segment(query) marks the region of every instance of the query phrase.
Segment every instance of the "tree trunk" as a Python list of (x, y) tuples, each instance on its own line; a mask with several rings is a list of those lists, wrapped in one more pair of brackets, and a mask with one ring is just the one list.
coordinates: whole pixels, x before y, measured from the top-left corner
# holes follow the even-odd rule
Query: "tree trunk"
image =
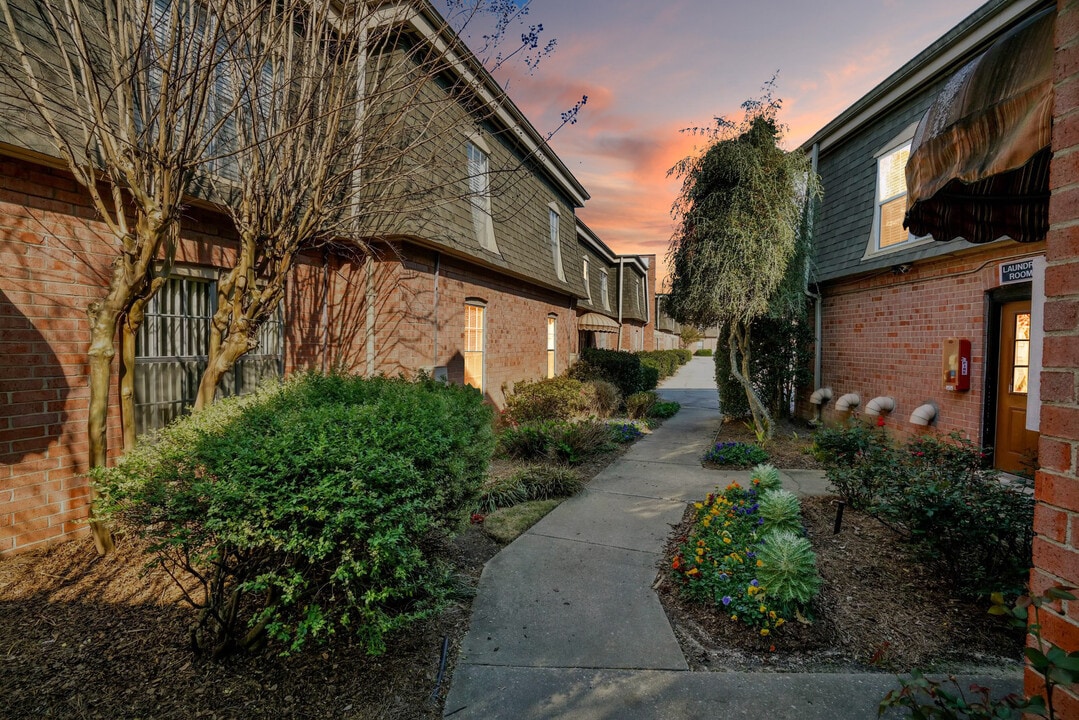
[[(89, 387), (90, 391), (88, 420), (89, 468), (106, 467), (108, 452), (107, 424), (108, 420), (109, 390), (111, 383), (111, 363), (115, 353), (115, 342), (117, 314), (106, 299), (105, 303), (92, 303), (89, 313), (91, 329), (91, 341), (88, 353), (89, 367)], [(113, 549), (113, 540), (107, 527), (94, 517), (93, 503), (96, 498), (96, 492), (91, 482), (90, 528), (98, 554), (105, 555)]]
[(134, 388), (135, 366), (135, 337), (137, 330), (131, 326), (130, 321), (121, 322), (121, 355), (119, 385), (123, 446), (125, 453), (135, 447), (136, 439), (135, 407)]
[[(731, 372), (745, 390), (748, 404), (751, 412), (756, 432), (767, 439), (771, 439), (774, 430), (772, 419), (763, 403), (758, 396), (750, 380), (750, 330), (747, 324), (738, 321), (731, 323), (728, 338)], [(741, 353), (741, 363), (737, 356)]]

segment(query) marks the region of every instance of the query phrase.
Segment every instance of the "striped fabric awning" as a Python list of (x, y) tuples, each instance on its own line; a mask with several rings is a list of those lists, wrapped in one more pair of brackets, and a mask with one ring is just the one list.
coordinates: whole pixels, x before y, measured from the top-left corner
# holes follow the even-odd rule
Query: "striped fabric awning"
[(1043, 240), (1048, 230), (1049, 169), (1053, 92), (1052, 88), (1055, 9), (1050, 8), (1026, 20), (957, 72), (925, 113), (917, 129), (906, 168), (907, 208), (904, 224), (914, 235), (931, 235), (940, 242), (961, 237), (972, 243), (988, 242), (1006, 236), (1023, 243)]
[(578, 329), (588, 331), (613, 333), (618, 331), (619, 327), (618, 322), (606, 316), (592, 312), (588, 312), (578, 317)]

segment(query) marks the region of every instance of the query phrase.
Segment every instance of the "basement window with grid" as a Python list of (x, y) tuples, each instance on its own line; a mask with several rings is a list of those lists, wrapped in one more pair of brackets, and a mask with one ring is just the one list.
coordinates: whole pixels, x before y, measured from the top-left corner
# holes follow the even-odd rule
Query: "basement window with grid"
[[(135, 420), (137, 433), (163, 427), (186, 412), (193, 405), (208, 358), (210, 324), (216, 305), (216, 270), (186, 269), (184, 273), (171, 276), (149, 302), (135, 341)], [(239, 395), (252, 391), (263, 379), (283, 376), (283, 326), (280, 308), (276, 316), (260, 326), (258, 348), (244, 355), (222, 379), (217, 391), (219, 396)]]

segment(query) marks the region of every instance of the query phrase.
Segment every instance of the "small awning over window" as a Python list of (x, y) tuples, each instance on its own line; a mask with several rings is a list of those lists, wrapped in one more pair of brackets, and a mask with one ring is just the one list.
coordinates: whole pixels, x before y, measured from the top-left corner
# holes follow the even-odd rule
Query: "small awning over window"
[(947, 241), (960, 237), (974, 243), (990, 242), (1006, 235), (1022, 243), (1043, 240), (1048, 230), (1049, 169), (1053, 92), (1054, 8), (1050, 8), (1021, 23), (953, 76), (924, 115), (915, 134), (906, 171), (908, 197), (904, 224), (914, 235), (932, 235), (936, 240)]
[(588, 331), (616, 333), (619, 328), (618, 322), (606, 316), (593, 312), (589, 312), (578, 317), (578, 329)]

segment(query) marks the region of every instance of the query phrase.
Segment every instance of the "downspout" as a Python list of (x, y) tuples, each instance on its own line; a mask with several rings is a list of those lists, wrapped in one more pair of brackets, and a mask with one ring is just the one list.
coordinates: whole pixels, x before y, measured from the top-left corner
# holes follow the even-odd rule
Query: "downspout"
[(434, 368), (438, 366), (438, 353), (439, 347), (438, 343), (439, 325), (439, 289), (440, 269), (441, 253), (436, 251), (435, 256), (433, 299), (433, 345), (432, 368), (432, 376), (434, 373)]
[(328, 299), (330, 288), (328, 250), (324, 248), (322, 253), (323, 257), (323, 289), (321, 308), (322, 335), (321, 368), (324, 375), (328, 372), (329, 321), (328, 312)]
[[(820, 388), (822, 380), (822, 307), (820, 293), (809, 291), (810, 263), (812, 254), (810, 249), (806, 256), (804, 274), (804, 293), (814, 301), (814, 389)], [(812, 239), (814, 218), (813, 209), (813, 200), (807, 196), (807, 210), (806, 227)], [(811, 152), (811, 172), (813, 176), (817, 176), (819, 153), (819, 143), (814, 143)]]
[(619, 324), (617, 350), (621, 350), (622, 346), (623, 328), (622, 329), (623, 317), (624, 264), (624, 258), (619, 256), (618, 291), (618, 322)]

